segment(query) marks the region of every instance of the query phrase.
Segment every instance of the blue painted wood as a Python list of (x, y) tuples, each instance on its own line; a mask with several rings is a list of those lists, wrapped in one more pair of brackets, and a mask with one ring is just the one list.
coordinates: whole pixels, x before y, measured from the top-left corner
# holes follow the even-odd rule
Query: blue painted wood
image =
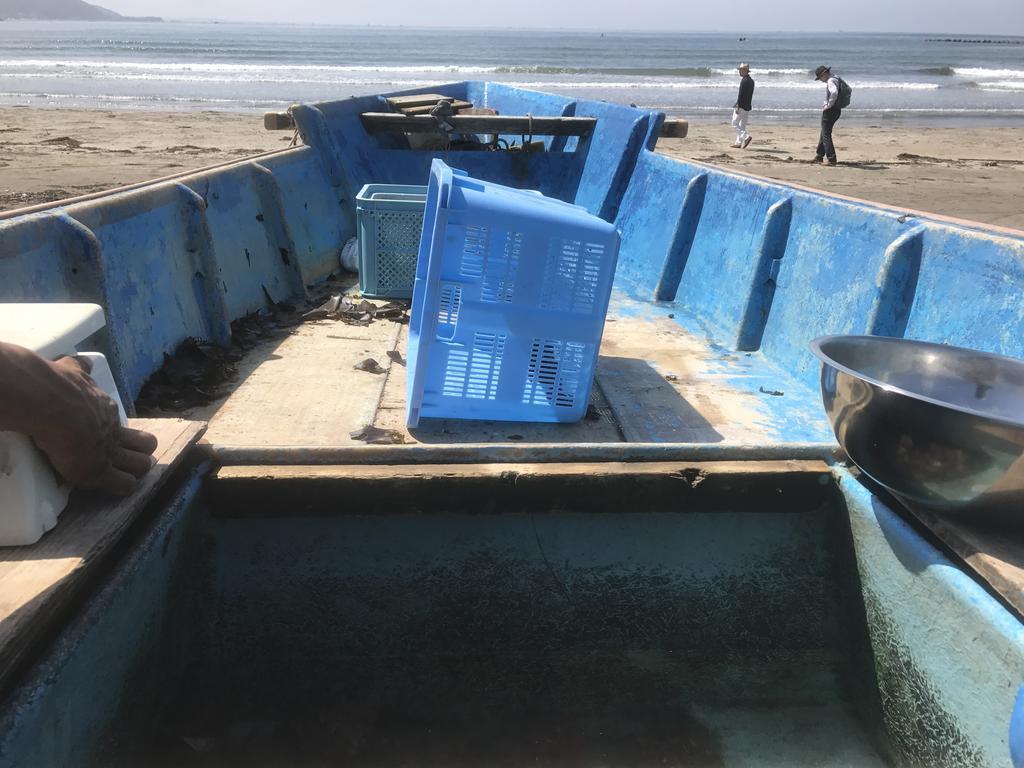
[(279, 196), (279, 206), (283, 217), (282, 226), (287, 229), (288, 239), (292, 242), (304, 285), (311, 285), (338, 270), (340, 253), (346, 241), (355, 236), (354, 217), (346, 215), (346, 204), (354, 208), (354, 201), (347, 201), (339, 188), (331, 184), (320, 154), (310, 147), (302, 147), (259, 160), (259, 165), (272, 174)]
[(1018, 357), (1024, 357), (1024, 304), (1021, 300), (1024, 284), (1024, 234), (998, 233), (930, 222), (922, 222), (926, 228), (915, 300), (907, 324), (906, 336), (910, 337), (953, 344)]
[(278, 190), (271, 172), (255, 164), (243, 164), (186, 178), (181, 181), (203, 199), (217, 269), (213, 284), (222, 290), (225, 313), (232, 319), (268, 308), (268, 298), (277, 302), (304, 294), (304, 286), (295, 247), (287, 233), (286, 220), (280, 205)]
[(575, 105), (574, 115), (578, 117), (593, 117), (597, 119), (596, 129), (579, 143), (575, 153), (586, 155), (577, 191), (572, 201), (607, 221), (614, 221), (618, 213), (621, 201), (648, 132), (651, 115), (636, 109), (602, 102), (581, 101)]
[(924, 227), (916, 227), (898, 238), (887, 248), (876, 280), (877, 297), (869, 313), (867, 324), (867, 333), (873, 335), (900, 337), (904, 335), (914, 301), (921, 264), (924, 234)]
[(184, 185), (169, 183), (70, 206), (66, 212), (90, 230), (99, 243), (112, 355), (111, 366), (123, 398), (133, 400), (150, 374), (164, 363), (164, 353), (170, 353), (189, 336), (224, 343), (230, 338), (229, 318), (223, 299), (224, 294), (202, 198)]
[(1008, 740), (1019, 687), (1024, 677), (1024, 629), (1019, 621), (959, 568), (925, 541), (902, 519), (843, 470), (837, 469), (850, 521), (871, 644), (881, 696), (882, 716), (897, 764), (959, 767), (965, 765), (1010, 766), (1012, 760)]
[(792, 197), (787, 197), (771, 205), (766, 215), (760, 243), (755, 254), (756, 267), (750, 284), (746, 307), (741, 318), (735, 344), (737, 350), (753, 351), (759, 348), (774, 296), (775, 288), (787, 245), (792, 214)]
[[(747, 311), (748, 291), (758, 271), (758, 255), (764, 222), (771, 206), (784, 196), (779, 189), (716, 173), (708, 173), (707, 187), (700, 216), (676, 298), (678, 304), (710, 325), (720, 328), (723, 339), (736, 339)], [(691, 178), (702, 171), (694, 167), (686, 177)]]
[(708, 178), (707, 174), (702, 173), (692, 177), (686, 187), (686, 194), (672, 238), (663, 269), (654, 292), (654, 300), (659, 301), (674, 301), (693, 245), (705, 198)]
[(0, 222), (0, 301), (11, 302), (23, 301), (54, 302), (77, 301), (108, 305), (103, 281), (99, 242), (87, 228), (63, 212), (58, 211), (30, 215)]
[(1013, 768), (1024, 768), (1024, 684), (1018, 689), (1009, 729), (1009, 745)]
[(819, 365), (807, 349), (807, 344), (813, 337), (833, 333), (864, 333), (877, 295), (876, 277), (883, 264), (888, 245), (911, 226), (899, 222), (896, 214), (871, 214), (856, 204), (806, 194), (794, 196), (788, 250), (777, 281), (771, 312), (766, 322), (762, 344), (764, 354), (812, 387), (817, 385)]
[[(667, 171), (673, 172), (679, 165), (666, 156), (644, 151), (640, 155), (614, 223), (622, 233), (623, 239), (618, 256), (618, 264), (615, 274), (616, 283), (630, 292), (646, 298), (655, 295), (666, 261), (670, 259), (674, 243), (682, 243), (692, 226), (689, 220), (698, 212), (691, 201), (690, 209), (686, 207), (687, 183), (666, 183)], [(655, 197), (661, 202), (653, 207), (646, 203)], [(680, 248), (681, 258), (685, 260), (686, 249)], [(687, 209), (691, 212), (689, 216), (682, 215)]]

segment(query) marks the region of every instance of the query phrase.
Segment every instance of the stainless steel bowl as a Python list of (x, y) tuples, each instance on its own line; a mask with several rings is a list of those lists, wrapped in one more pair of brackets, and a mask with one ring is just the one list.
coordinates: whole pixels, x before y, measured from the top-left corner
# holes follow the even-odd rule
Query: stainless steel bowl
[(811, 350), (822, 361), (821, 386), (824, 405), (839, 444), (864, 473), (905, 500), (944, 512), (1008, 511), (1015, 507), (1024, 509), (1024, 361), (968, 349), (904, 339), (866, 336), (828, 336), (811, 341)]

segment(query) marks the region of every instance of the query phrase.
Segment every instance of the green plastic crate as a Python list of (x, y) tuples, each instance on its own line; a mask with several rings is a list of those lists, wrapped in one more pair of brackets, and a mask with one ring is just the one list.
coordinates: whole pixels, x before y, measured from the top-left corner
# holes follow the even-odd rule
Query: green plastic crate
[(363, 295), (372, 298), (412, 298), (427, 190), (427, 186), (405, 185), (366, 184), (357, 195), (357, 228), (358, 232), (360, 288)]

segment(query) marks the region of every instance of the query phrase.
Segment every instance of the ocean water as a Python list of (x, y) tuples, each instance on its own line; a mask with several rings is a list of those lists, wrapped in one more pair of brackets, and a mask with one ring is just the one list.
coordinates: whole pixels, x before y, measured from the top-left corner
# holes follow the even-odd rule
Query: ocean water
[(758, 119), (805, 119), (817, 115), (824, 90), (810, 75), (816, 64), (827, 63), (854, 87), (853, 102), (846, 118), (956, 124), (1020, 124), (1024, 117), (1024, 38), (988, 37), (989, 42), (955, 42), (958, 35), (750, 34), (742, 40), (735, 34), (644, 33), (576, 31), (468, 30), (205, 23), (113, 23), (0, 21), (0, 104), (150, 109), (216, 109), (251, 111), (280, 108), (292, 102), (326, 100), (467, 79), (486, 79), (528, 88), (655, 108), (694, 119), (721, 119), (735, 101), (737, 63), (749, 62), (757, 85), (754, 104)]

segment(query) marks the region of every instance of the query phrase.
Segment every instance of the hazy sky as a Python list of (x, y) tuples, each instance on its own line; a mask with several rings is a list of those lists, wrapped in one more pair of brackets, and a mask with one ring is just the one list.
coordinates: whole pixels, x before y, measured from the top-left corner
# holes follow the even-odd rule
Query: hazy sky
[(514, 0), (502, 3), (485, 0), (465, 2), (430, 2), (426, 0), (385, 0), (349, 2), (326, 0), (91, 0), (98, 4), (128, 15), (155, 15), (170, 18), (181, 18), (363, 25), (368, 24), (419, 26), (563, 27), (608, 29), (753, 32), (762, 31), (862, 31), (1024, 35), (1024, 0), (761, 0), (622, 0), (614, 3), (585, 0)]

